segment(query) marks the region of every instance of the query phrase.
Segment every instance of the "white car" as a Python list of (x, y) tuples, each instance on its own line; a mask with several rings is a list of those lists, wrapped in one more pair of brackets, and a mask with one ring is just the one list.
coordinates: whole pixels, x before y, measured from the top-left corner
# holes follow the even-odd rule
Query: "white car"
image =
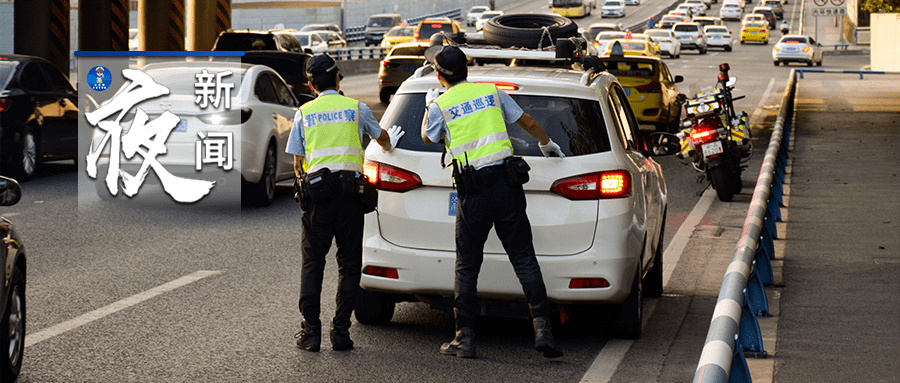
[(821, 48), (821, 44), (816, 42), (812, 37), (803, 35), (787, 35), (782, 37), (775, 45), (772, 52), (773, 63), (776, 67), (781, 63), (798, 62), (805, 63), (809, 66), (817, 65), (821, 67), (823, 59), (823, 52)]
[(607, 0), (601, 8), (601, 17), (624, 17), (626, 13), (625, 10), (624, 0)]
[(686, 0), (680, 5), (686, 5), (691, 6), (694, 10), (694, 14), (697, 15), (705, 16), (707, 7), (701, 0)]
[(705, 14), (705, 10), (700, 9), (704, 7), (699, 7), (699, 8), (695, 6), (690, 4), (686, 4), (682, 3), (676, 7), (673, 11), (679, 11), (683, 12), (689, 16), (693, 18), (693, 17), (698, 16)]
[[(661, 167), (646, 151), (624, 88), (614, 76), (605, 71), (590, 77), (570, 66), (469, 66), (469, 82), (492, 82), (506, 91), (529, 115), (533, 116), (567, 156), (563, 158), (544, 158), (535, 140), (515, 125), (509, 129), (515, 155), (524, 157), (531, 168), (529, 181), (523, 185), (527, 200), (527, 214), (532, 227), (533, 242), (549, 299), (573, 315), (584, 305), (613, 305), (615, 314), (609, 322), (619, 336), (633, 338), (640, 334), (642, 296), (660, 296), (662, 241), (668, 195)], [(418, 134), (406, 134), (394, 151), (386, 153), (371, 144), (366, 148), (364, 173), (379, 188), (377, 212), (366, 215), (363, 240), (363, 271), (356, 317), (361, 323), (386, 323), (391, 320), (396, 301), (424, 301), (437, 308), (451, 309), (454, 292), (455, 259), (456, 191), (451, 182), (451, 168), (441, 168), (442, 144), (425, 145)], [(528, 316), (523, 292), (499, 238), (492, 231), (485, 244), (478, 289), (483, 311), (489, 315)], [(416, 133), (422, 124), (427, 90), (441, 87), (430, 66), (420, 69), (400, 87), (381, 119), (381, 126), (399, 125)], [(555, 61), (555, 52), (517, 50), (462, 48), (469, 58), (494, 57), (530, 61)]]
[(726, 51), (732, 51), (732, 34), (725, 25), (710, 25), (704, 27), (704, 34), (706, 35), (708, 48), (722, 48)]
[(743, 8), (737, 3), (724, 3), (720, 9), (719, 13), (719, 17), (723, 20), (740, 20), (743, 16)]
[(624, 0), (625, 5), (640, 5), (640, 0)]
[(599, 49), (605, 49), (608, 43), (614, 40), (621, 39), (625, 39), (627, 35), (627, 32), (609, 31), (605, 31), (599, 33), (596, 37), (593, 45)]
[(680, 58), (681, 42), (677, 39), (672, 30), (668, 29), (649, 29), (643, 33), (650, 36), (658, 43), (660, 50), (660, 54), (665, 54), (672, 58)]
[(321, 37), (317, 32), (291, 32), (291, 34), (295, 36), (304, 52), (312, 54), (325, 53), (329, 48), (328, 42)]
[(699, 51), (699, 54), (706, 54), (707, 48), (707, 41), (701, 26), (696, 23), (677, 23), (671, 28), (675, 35), (682, 44), (682, 49), (695, 49)]
[(473, 6), (468, 12), (466, 17), (467, 25), (470, 26), (474, 26), (476, 22), (481, 16), (485, 12), (491, 10), (489, 6)]
[[(179, 124), (170, 134), (166, 143), (167, 155), (156, 157), (166, 170), (175, 175), (193, 179), (206, 178), (210, 180), (231, 179), (230, 175), (205, 167), (199, 172), (195, 171), (198, 133), (232, 133), (234, 156), (232, 169), (239, 170), (240, 178), (235, 183), (218, 181), (210, 192), (211, 197), (219, 187), (237, 188), (248, 203), (264, 206), (271, 204), (275, 191), (275, 183), (293, 177), (293, 157), (285, 151), (294, 116), (300, 104), (283, 79), (268, 66), (216, 61), (173, 62), (147, 64), (141, 70), (159, 84), (168, 88), (169, 95), (137, 105), (147, 114), (151, 121), (167, 111), (180, 118)], [(230, 90), (232, 110), (199, 107), (195, 102), (198, 97), (195, 86), (196, 78), (205, 69), (209, 74), (231, 71), (231, 76), (223, 77), (235, 86)], [(109, 146), (98, 162), (97, 193), (104, 199), (112, 198), (103, 179), (109, 166)], [(134, 175), (144, 161), (139, 155), (130, 159), (120, 156), (122, 169)], [(122, 129), (129, 129), (136, 114), (136, 107), (121, 120)], [(99, 143), (104, 132), (96, 128), (93, 141)], [(116, 94), (123, 91), (130, 85), (126, 83)]]
[(476, 31), (482, 31), (486, 22), (490, 19), (497, 16), (503, 15), (503, 11), (487, 11), (482, 13), (481, 17), (476, 21)]

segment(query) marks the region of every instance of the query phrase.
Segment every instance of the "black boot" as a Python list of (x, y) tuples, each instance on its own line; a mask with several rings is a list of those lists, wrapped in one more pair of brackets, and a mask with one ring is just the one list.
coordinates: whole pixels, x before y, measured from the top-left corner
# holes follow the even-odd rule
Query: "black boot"
[(294, 335), (297, 339), (297, 346), (305, 350), (315, 352), (320, 351), (321, 333), (321, 325), (317, 326), (310, 325), (309, 323), (304, 320), (301, 324), (301, 331)]
[(472, 358), (476, 356), (474, 341), (474, 327), (463, 327), (457, 329), (455, 337), (451, 342), (445, 343), (441, 346), (440, 353), (448, 355), (454, 355), (461, 358)]
[(533, 319), (533, 323), (535, 334), (535, 350), (543, 352), (543, 357), (550, 358), (555, 358), (563, 356), (563, 352), (561, 350), (556, 344), (554, 340), (549, 321), (546, 317), (537, 317)]
[(341, 351), (353, 349), (354, 344), (350, 337), (349, 328), (336, 328), (333, 326), (330, 334), (333, 350), (337, 351)]

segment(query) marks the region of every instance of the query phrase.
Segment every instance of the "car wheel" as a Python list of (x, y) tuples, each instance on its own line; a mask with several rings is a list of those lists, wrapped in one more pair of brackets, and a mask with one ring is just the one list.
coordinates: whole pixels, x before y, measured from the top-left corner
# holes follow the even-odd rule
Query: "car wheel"
[[(486, 22), (483, 31), (483, 37), (487, 43), (505, 47), (515, 46), (534, 49), (543, 41), (542, 46), (554, 46), (556, 39), (577, 36), (577, 25), (569, 18), (553, 14), (510, 14), (493, 17)], [(544, 34), (544, 27), (549, 34), (549, 40)]]
[(779, 61), (773, 61), (773, 65), (777, 67), (778, 65), (779, 67)]
[(818, 66), (822, 66), (822, 62), (821, 60), (817, 62), (816, 65)]
[(395, 89), (391, 88), (384, 88), (380, 90), (379, 95), (380, 101), (384, 104), (388, 104), (390, 100), (391, 95), (393, 95), (396, 91)]
[(269, 206), (274, 199), (276, 178), (276, 158), (274, 145), (270, 144), (267, 150), (261, 177), (259, 182), (250, 186), (251, 194), (248, 202), (257, 206)]
[(808, 67), (812, 67), (813, 65), (813, 61), (809, 61), (807, 64)]
[(390, 323), (392, 318), (395, 306), (395, 302), (388, 298), (387, 294), (372, 292), (360, 288), (355, 309), (355, 317), (360, 323), (381, 325)]
[(665, 236), (664, 232), (666, 223), (666, 212), (664, 209), (659, 235), (657, 248), (654, 257), (652, 268), (643, 281), (645, 296), (653, 298), (660, 297), (663, 293), (663, 244)]
[(3, 381), (13, 381), (17, 379), (22, 363), (25, 345), (26, 323), (26, 310), (25, 281), (22, 273), (17, 266), (13, 266), (10, 276), (11, 276), (8, 300), (0, 324), (0, 347), (7, 351), (7, 357), (5, 362), (0, 362), (0, 375)]
[(730, 46), (726, 46), (725, 49), (725, 51), (729, 52), (732, 51), (732, 47)]
[(744, 44), (746, 42), (744, 40), (740, 40), (740, 44)]
[(38, 146), (36, 137), (31, 127), (26, 127), (22, 135), (22, 139), (20, 144), (13, 156), (9, 171), (19, 182), (32, 180), (36, 170), (38, 159)]
[(680, 58), (680, 53), (678, 55), (677, 53), (675, 57), (676, 59)]
[(631, 292), (627, 299), (622, 303), (614, 306), (609, 324), (612, 332), (611, 336), (626, 339), (636, 339), (640, 337), (643, 318), (643, 294), (640, 267), (638, 267), (633, 282)]
[(763, 43), (763, 45), (768, 45), (768, 40), (765, 40)]
[(699, 54), (704, 55), (707, 53), (707, 49), (705, 48), (700, 48), (699, 53)]

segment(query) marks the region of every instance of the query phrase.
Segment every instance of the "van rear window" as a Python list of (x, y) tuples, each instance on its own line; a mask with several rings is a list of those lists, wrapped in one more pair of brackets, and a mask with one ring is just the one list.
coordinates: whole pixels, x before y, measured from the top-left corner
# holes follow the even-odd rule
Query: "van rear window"
[[(606, 127), (599, 102), (589, 100), (559, 97), (541, 96), (511, 95), (523, 110), (536, 119), (552, 140), (558, 144), (567, 156), (587, 155), (611, 150)], [(411, 133), (405, 134), (398, 144), (401, 149), (429, 152), (440, 152), (444, 149), (442, 144), (425, 145), (421, 138), (420, 130), (425, 109), (424, 93), (395, 94), (390, 106), (381, 119), (381, 125), (389, 127), (398, 124)], [(537, 140), (531, 137), (516, 124), (507, 125), (515, 155), (528, 156), (542, 156)]]

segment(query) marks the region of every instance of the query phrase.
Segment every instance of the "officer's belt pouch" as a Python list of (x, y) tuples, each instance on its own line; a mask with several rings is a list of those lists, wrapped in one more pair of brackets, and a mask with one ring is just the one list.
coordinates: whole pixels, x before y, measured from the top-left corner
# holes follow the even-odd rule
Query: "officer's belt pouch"
[(361, 201), (364, 213), (368, 213), (373, 211), (376, 209), (378, 201), (378, 191), (375, 186), (370, 183), (363, 177), (361, 179), (363, 183), (363, 192), (361, 197)]
[(362, 178), (357, 172), (351, 171), (338, 171), (341, 195), (346, 196), (361, 196), (363, 193), (364, 184), (361, 182)]
[(306, 185), (310, 199), (315, 203), (326, 201), (341, 191), (334, 186), (339, 183), (336, 176), (327, 168), (323, 168), (318, 171), (306, 174)]
[(522, 185), (528, 182), (530, 178), (528, 172), (530, 171), (530, 167), (522, 157), (517, 156), (507, 157), (504, 163), (507, 173), (509, 183), (513, 186)]

